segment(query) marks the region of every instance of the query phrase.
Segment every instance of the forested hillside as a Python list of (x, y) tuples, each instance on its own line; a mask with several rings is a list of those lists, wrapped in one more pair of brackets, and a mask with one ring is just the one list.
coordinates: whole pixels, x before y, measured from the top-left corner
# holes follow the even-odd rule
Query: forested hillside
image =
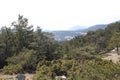
[(115, 48), (117, 48), (116, 50), (119, 55), (120, 51), (119, 53), (120, 41), (120, 22), (112, 23), (107, 26), (104, 30), (90, 31), (84, 36), (77, 36), (71, 40), (70, 41), (60, 42), (55, 41), (53, 37), (53, 34), (47, 32), (43, 32), (41, 28), (39, 27), (38, 26), (36, 31), (34, 30), (32, 25), (28, 25), (28, 19), (24, 18), (23, 16), (19, 15), (17, 21), (12, 22), (11, 26), (10, 27), (6, 27), (6, 26), (2, 27), (0, 31), (0, 63), (1, 73), (6, 74), (14, 74), (23, 73), (21, 74), (28, 73), (34, 73), (34, 80), (56, 80), (56, 76), (60, 76), (64, 75), (66, 76), (66, 80), (119, 80), (120, 78), (120, 64), (119, 62), (115, 64), (112, 61), (102, 60), (102, 56), (105, 56), (105, 54)]

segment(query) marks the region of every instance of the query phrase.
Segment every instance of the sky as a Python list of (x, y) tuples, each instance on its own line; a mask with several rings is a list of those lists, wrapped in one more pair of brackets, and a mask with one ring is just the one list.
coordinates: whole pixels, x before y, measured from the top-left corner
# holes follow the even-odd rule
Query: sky
[[(39, 26), (44, 30), (67, 30), (77, 25), (83, 26), (86, 27), (98, 24), (107, 24), (115, 21), (120, 20), (120, 0), (0, 0), (0, 27), (5, 26), (10, 26), (10, 25), (12, 22), (17, 20), (19, 14), (22, 15), (24, 15), (24, 17), (28, 18), (29, 22), (29, 24), (36, 26), (34, 27)], [(83, 28), (82, 26), (81, 28)]]

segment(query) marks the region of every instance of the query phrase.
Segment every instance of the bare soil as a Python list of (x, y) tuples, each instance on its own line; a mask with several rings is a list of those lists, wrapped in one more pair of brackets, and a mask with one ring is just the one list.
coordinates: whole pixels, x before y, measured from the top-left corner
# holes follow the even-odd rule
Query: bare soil
[[(15, 79), (17, 75), (10, 75), (0, 74), (0, 80), (7, 80), (14, 79), (15, 80)], [(33, 75), (35, 74), (31, 74), (25, 73), (27, 74), (24, 74), (26, 78), (26, 80), (33, 80)]]
[(116, 54), (118, 53), (111, 52), (106, 54), (108, 54), (108, 56), (101, 59), (106, 60), (110, 60), (114, 63), (116, 63), (120, 62), (120, 55)]

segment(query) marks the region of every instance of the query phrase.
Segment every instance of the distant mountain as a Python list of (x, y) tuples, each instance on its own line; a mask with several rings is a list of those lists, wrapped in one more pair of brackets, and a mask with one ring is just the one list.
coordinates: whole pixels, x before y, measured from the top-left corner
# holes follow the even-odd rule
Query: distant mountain
[(81, 26), (77, 25), (72, 27), (68, 30), (76, 31), (77, 30), (81, 30), (86, 29), (86, 26)]
[[(100, 25), (95, 25), (90, 27), (86, 29), (82, 29), (78, 28), (80, 30), (73, 30), (69, 31), (71, 30), (65, 31), (52, 31), (53, 35), (54, 33), (55, 39), (55, 40), (60, 41), (64, 41), (72, 39), (76, 36), (81, 35), (87, 35), (85, 34), (89, 31), (95, 31), (99, 29), (104, 29), (108, 26), (105, 24), (98, 24)], [(76, 28), (74, 29), (78, 29), (77, 28), (75, 25)], [(80, 27), (79, 25), (78, 27)], [(73, 28), (74, 28), (74, 27), (73, 26)]]
[[(101, 29), (105, 29), (107, 26), (107, 24), (101, 24), (97, 25), (91, 26), (90, 27), (82, 31), (88, 32), (89, 31), (95, 31)], [(80, 31), (81, 31), (81, 30), (80, 29)]]

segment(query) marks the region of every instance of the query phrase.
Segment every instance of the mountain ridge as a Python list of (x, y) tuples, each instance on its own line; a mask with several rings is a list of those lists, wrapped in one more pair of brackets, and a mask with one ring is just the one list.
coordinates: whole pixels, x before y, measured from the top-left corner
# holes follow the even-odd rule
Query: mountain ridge
[(105, 29), (107, 26), (107, 24), (96, 24), (98, 25), (94, 25), (89, 27), (85, 29), (81, 28), (83, 29), (73, 30), (64, 30), (54, 31), (50, 32), (53, 33), (55, 40), (60, 41), (66, 41), (71, 39), (75, 37), (76, 36), (82, 35), (86, 35), (88, 31), (95, 31), (99, 29)]
[[(66, 40), (69, 40), (75, 37), (75, 36), (79, 36), (79, 35), (86, 35), (88, 31), (95, 31), (100, 29), (105, 29), (107, 27), (108, 24), (97, 24), (89, 27), (91, 27), (85, 28), (85, 26), (83, 26), (84, 28), (81, 28), (82, 26), (76, 25), (76, 26), (74, 26), (73, 28), (75, 27), (75, 29), (71, 30), (72, 28), (70, 30), (57, 30), (57, 31), (51, 31), (51, 33), (53, 33), (55, 40), (57, 40), (57, 41), (66, 41)], [(120, 20), (116, 21), (115, 22), (120, 22)], [(111, 23), (114, 23), (114, 22), (108, 23), (111, 24)], [(78, 28), (76, 28), (77, 26)], [(77, 29), (77, 30), (76, 29)]]

